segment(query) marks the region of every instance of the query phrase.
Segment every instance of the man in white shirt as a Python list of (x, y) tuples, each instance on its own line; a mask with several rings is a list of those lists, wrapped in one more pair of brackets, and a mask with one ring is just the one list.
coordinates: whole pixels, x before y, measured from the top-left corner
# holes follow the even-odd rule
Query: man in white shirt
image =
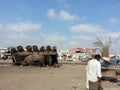
[(85, 84), (87, 84), (86, 87), (88, 90), (99, 90), (101, 89), (97, 89), (101, 87), (101, 65), (99, 61), (100, 61), (101, 57), (99, 54), (97, 54), (93, 57), (95, 58), (89, 61), (88, 62), (88, 63), (86, 67), (87, 83)]

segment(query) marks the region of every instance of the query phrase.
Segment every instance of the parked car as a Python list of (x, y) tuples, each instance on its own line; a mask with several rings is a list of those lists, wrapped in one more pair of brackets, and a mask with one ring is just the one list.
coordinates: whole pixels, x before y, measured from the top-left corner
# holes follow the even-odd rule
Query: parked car
[(11, 53), (8, 51), (6, 52), (4, 52), (1, 58), (4, 60), (7, 60), (10, 56), (11, 58)]

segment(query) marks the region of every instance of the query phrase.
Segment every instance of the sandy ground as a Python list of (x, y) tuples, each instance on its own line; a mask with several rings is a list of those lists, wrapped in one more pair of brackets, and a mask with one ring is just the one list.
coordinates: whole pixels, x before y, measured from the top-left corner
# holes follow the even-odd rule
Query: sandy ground
[[(63, 65), (58, 68), (52, 67), (41, 67), (43, 68), (32, 66), (16, 66), (12, 65), (10, 60), (6, 61), (0, 60), (0, 90), (85, 90), (85, 84), (86, 82), (85, 77), (86, 79), (85, 70), (85, 65), (75, 64), (74, 63), (70, 64), (61, 64)], [(113, 83), (106, 81), (102, 82), (104, 90), (120, 90), (120, 85), (119, 87), (117, 83)]]

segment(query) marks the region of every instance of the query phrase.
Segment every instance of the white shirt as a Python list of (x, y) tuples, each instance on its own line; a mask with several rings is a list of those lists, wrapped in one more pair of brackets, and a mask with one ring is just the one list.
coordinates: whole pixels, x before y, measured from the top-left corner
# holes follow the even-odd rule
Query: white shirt
[(94, 82), (98, 81), (98, 77), (99, 77), (103, 76), (101, 74), (101, 65), (99, 61), (95, 59), (91, 59), (93, 60), (88, 61), (88, 63), (86, 67), (87, 83), (87, 88), (89, 88), (89, 81)]

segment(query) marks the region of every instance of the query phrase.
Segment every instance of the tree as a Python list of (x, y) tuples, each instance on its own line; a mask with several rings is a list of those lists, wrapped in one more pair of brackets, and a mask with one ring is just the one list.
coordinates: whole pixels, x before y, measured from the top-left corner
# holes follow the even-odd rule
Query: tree
[(93, 45), (99, 48), (100, 50), (102, 58), (103, 57), (109, 57), (109, 53), (111, 42), (111, 38), (109, 38), (109, 40), (104, 43), (99, 39), (96, 40), (98, 41), (93, 42)]

